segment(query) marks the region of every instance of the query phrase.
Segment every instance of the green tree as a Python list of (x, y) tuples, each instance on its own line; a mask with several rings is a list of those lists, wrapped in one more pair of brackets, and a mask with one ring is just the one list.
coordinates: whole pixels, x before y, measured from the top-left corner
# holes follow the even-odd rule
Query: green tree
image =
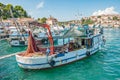
[(42, 23), (46, 23), (47, 18), (43, 17), (44, 18), (41, 18), (40, 22)]
[(36, 20), (41, 23), (41, 19), (39, 18)]
[(115, 16), (114, 15), (113, 20), (118, 20), (118, 18), (119, 17)]
[(14, 15), (16, 18), (21, 17), (28, 17), (27, 14), (27, 12), (20, 6), (18, 5), (14, 7)]
[(11, 10), (13, 14), (13, 16), (16, 18), (18, 18), (21, 17), (19, 18), (24, 17), (31, 17), (29, 16), (28, 15), (27, 13), (21, 6), (17, 5), (15, 7), (11, 4), (3, 5), (5, 4), (0, 3), (0, 17), (1, 15), (3, 19), (12, 18), (10, 11)]
[(1, 3), (0, 4), (0, 16), (4, 15), (3, 14), (3, 9), (5, 5)]
[(94, 23), (90, 18), (86, 19), (83, 19), (82, 17), (81, 24), (84, 25), (93, 24)]
[(61, 26), (65, 23), (62, 22), (58, 22), (58, 25)]
[(97, 18), (101, 18), (101, 16), (97, 16)]
[(41, 20), (39, 17), (38, 20)]
[(10, 12), (11, 11), (9, 10), (14, 11), (13, 5), (12, 4), (8, 4), (4, 7), (6, 8), (4, 9), (6, 13), (5, 14), (6, 18), (12, 18), (12, 16)]
[(84, 24), (85, 23), (85, 19), (82, 18), (81, 20), (81, 24)]

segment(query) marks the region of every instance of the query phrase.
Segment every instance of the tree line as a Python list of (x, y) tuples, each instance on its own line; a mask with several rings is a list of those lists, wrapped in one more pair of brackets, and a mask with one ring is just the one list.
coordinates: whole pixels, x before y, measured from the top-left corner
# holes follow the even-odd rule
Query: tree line
[(18, 5), (14, 6), (12, 4), (8, 4), (6, 5), (2, 3), (0, 3), (0, 17), (4, 19), (11, 18), (12, 18), (10, 11), (11, 10), (13, 14), (14, 18), (21, 18), (26, 17), (31, 17), (29, 16), (28, 16), (27, 11), (26, 13), (26, 9), (25, 11), (21, 6)]

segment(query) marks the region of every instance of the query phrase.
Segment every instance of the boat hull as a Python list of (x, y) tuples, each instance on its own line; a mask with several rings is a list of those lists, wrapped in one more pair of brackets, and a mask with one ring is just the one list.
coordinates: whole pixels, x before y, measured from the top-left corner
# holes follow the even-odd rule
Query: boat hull
[[(85, 54), (87, 53), (87, 49), (83, 48), (85, 49), (82, 49), (66, 53), (64, 55), (60, 55), (56, 57), (55, 58), (56, 55), (49, 56), (48, 59), (46, 56), (40, 57), (24, 57), (17, 55), (16, 54), (16, 59), (18, 64), (21, 68), (28, 69), (40, 69), (51, 68), (64, 65), (70, 63), (84, 58), (89, 56), (93, 54), (99, 50), (99, 48), (95, 48), (91, 49), (90, 54), (89, 55)], [(52, 59), (54, 62), (54, 63), (49, 61), (51, 61), (51, 57)]]
[(20, 43), (20, 41), (18, 40), (14, 41), (11, 41), (9, 42), (12, 47), (18, 47), (27, 46), (27, 41), (22, 41), (25, 43)]

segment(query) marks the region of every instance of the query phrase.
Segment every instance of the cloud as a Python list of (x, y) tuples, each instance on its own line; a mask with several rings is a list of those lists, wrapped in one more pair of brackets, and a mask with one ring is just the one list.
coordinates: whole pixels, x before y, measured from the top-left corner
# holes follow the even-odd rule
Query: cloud
[(92, 15), (94, 16), (103, 15), (116, 14), (120, 14), (114, 10), (116, 8), (112, 7), (110, 7), (103, 10), (101, 10), (95, 11)]
[(39, 9), (43, 7), (44, 6), (44, 2), (40, 2), (36, 7), (36, 9)]

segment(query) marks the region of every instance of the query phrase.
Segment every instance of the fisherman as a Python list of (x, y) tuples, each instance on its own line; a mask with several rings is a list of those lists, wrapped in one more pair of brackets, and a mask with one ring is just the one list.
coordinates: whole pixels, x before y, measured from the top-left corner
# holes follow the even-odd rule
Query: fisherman
[(50, 49), (48, 47), (46, 50), (46, 55), (48, 56), (50, 53)]
[(66, 44), (65, 47), (65, 51), (63, 52), (68, 53), (69, 49), (68, 51), (69, 45), (70, 44)]

